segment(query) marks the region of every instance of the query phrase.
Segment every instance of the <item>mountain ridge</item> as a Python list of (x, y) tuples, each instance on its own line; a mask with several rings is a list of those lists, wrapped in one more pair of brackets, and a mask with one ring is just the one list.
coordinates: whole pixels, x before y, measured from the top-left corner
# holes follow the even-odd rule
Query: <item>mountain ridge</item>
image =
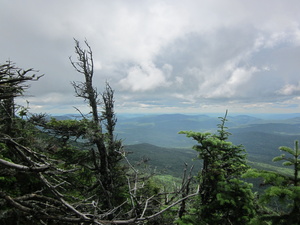
[[(119, 118), (117, 124), (115, 132), (118, 138), (122, 139), (125, 146), (148, 143), (152, 145), (161, 147), (164, 151), (164, 148), (174, 149), (192, 149), (193, 145), (198, 144), (193, 140), (177, 132), (184, 130), (188, 131), (216, 133), (218, 128), (217, 125), (221, 122), (219, 118), (204, 114), (194, 115), (174, 114), (152, 115), (124, 116)], [(300, 139), (300, 118), (297, 113), (296, 117), (288, 116), (287, 117), (277, 116), (282, 119), (274, 120), (274, 115), (268, 119), (263, 119), (258, 117), (246, 115), (229, 115), (227, 118), (228, 120), (225, 125), (232, 134), (228, 139), (237, 145), (242, 144), (245, 148), (247, 152), (249, 160), (276, 165), (281, 165), (272, 162), (273, 158), (281, 154), (278, 148), (281, 146), (288, 146), (293, 148), (295, 140)], [(74, 114), (59, 118), (74, 118)]]

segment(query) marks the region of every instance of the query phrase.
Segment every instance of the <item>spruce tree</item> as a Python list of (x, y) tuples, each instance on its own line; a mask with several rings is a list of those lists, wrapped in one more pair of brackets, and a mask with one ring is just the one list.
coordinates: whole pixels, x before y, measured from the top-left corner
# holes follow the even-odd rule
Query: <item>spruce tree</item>
[[(281, 151), (285, 153), (272, 159), (274, 162), (279, 161), (284, 161), (282, 166), (292, 166), (294, 172), (290, 175), (283, 174), (279, 171), (266, 171), (250, 170), (247, 175), (249, 177), (263, 177), (263, 186), (270, 186), (264, 190), (264, 194), (259, 198), (260, 203), (263, 207), (260, 213), (260, 222), (270, 222), (273, 224), (295, 224), (295, 225), (300, 223), (300, 179), (299, 175), (300, 167), (300, 155), (299, 142), (295, 141), (294, 145), (294, 149), (286, 146), (279, 147), (280, 152)], [(273, 206), (275, 202), (277, 210)], [(285, 155), (288, 154), (289, 156)]]
[(197, 215), (193, 223), (200, 224), (243, 224), (249, 222), (255, 214), (254, 205), (254, 197), (251, 189), (251, 185), (241, 180), (241, 176), (249, 169), (246, 163), (246, 157), (244, 148), (240, 145), (235, 145), (227, 140), (230, 134), (225, 126), (227, 111), (225, 116), (221, 118), (221, 124), (218, 125), (219, 130), (216, 134), (187, 131), (182, 131), (180, 133), (192, 138), (199, 143), (192, 148), (199, 153), (198, 158), (202, 160), (203, 164), (202, 169), (199, 174), (199, 179), (200, 191), (196, 208)]

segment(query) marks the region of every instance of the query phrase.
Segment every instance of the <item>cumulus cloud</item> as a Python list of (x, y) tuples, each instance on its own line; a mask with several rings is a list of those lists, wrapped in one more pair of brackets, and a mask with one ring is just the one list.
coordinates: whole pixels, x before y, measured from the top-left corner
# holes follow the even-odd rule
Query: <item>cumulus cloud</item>
[(121, 80), (120, 81), (119, 85), (120, 84), (122, 88), (126, 90), (139, 91), (145, 91), (155, 89), (159, 87), (165, 87), (170, 85), (170, 84), (167, 80), (167, 78), (170, 74), (172, 70), (171, 66), (167, 64), (164, 65), (162, 69), (158, 69), (152, 62), (145, 62), (143, 63), (142, 63), (138, 66), (134, 66), (130, 68), (129, 68), (127, 76)]
[(282, 87), (278, 92), (279, 94), (284, 95), (291, 95), (300, 94), (300, 82), (296, 83), (298, 84), (287, 84)]
[(242, 87), (250, 80), (253, 74), (259, 70), (255, 67), (248, 68), (242, 67), (238, 67), (240, 68), (234, 68), (232, 72), (231, 70), (228, 78), (224, 80), (223, 81), (220, 85), (216, 87), (215, 91), (213, 91), (206, 96), (209, 98), (226, 98), (237, 97), (236, 95), (238, 95), (238, 97), (242, 97), (241, 95), (243, 95), (243, 91)]

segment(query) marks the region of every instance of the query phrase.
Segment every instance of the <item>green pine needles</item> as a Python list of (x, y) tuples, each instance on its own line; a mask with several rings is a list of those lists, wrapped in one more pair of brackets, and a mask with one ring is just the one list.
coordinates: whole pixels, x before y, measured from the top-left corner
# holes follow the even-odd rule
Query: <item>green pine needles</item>
[[(295, 141), (294, 145), (294, 149), (284, 146), (278, 148), (285, 153), (272, 159), (274, 162), (279, 161), (283, 161), (283, 166), (293, 166), (293, 173), (289, 175), (285, 175), (278, 172), (265, 171), (251, 170), (248, 173), (247, 177), (259, 177), (263, 178), (263, 186), (269, 185), (269, 187), (265, 189), (264, 194), (260, 197), (259, 202), (261, 204), (260, 221), (270, 222), (272, 224), (300, 224), (300, 217), (299, 219), (300, 212), (300, 187), (299, 183), (300, 157), (299, 142)], [(276, 208), (271, 206), (275, 204), (277, 206)]]
[(241, 180), (241, 177), (249, 168), (246, 163), (246, 155), (243, 146), (234, 144), (228, 141), (228, 137), (231, 135), (225, 126), (227, 111), (226, 112), (225, 116), (220, 118), (222, 123), (218, 125), (219, 130), (216, 134), (187, 131), (181, 131), (180, 134), (186, 134), (187, 137), (192, 138), (199, 143), (192, 148), (199, 153), (198, 158), (203, 160), (203, 165), (202, 170), (199, 174), (199, 178), (200, 192), (197, 203), (195, 204), (196, 210), (196, 214), (194, 220), (198, 224), (242, 224), (247, 223), (255, 216), (254, 196), (251, 190), (252, 185)]

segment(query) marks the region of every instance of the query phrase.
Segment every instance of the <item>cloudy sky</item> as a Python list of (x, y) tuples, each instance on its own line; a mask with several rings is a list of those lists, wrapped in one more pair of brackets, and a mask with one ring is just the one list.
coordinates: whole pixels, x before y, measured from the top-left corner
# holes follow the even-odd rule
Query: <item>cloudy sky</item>
[(94, 84), (100, 92), (107, 80), (115, 91), (116, 109), (117, 113), (151, 113), (155, 112), (174, 113), (191, 113), (224, 112), (227, 108), (229, 112), (248, 113), (291, 113), (300, 112), (300, 0), (254, 0), (250, 1), (232, 0), (98, 0), (0, 0), (0, 64), (9, 59), (22, 69), (33, 68), (45, 75), (37, 82), (32, 83), (25, 99), (19, 99), (20, 104), (29, 99), (31, 112), (64, 113), (76, 113), (74, 106), (87, 110), (81, 99), (75, 97), (70, 81), (82, 81), (83, 77), (72, 68), (68, 57), (76, 58), (74, 51), (74, 38), (78, 39), (84, 48), (85, 37), (93, 50), (95, 67)]

